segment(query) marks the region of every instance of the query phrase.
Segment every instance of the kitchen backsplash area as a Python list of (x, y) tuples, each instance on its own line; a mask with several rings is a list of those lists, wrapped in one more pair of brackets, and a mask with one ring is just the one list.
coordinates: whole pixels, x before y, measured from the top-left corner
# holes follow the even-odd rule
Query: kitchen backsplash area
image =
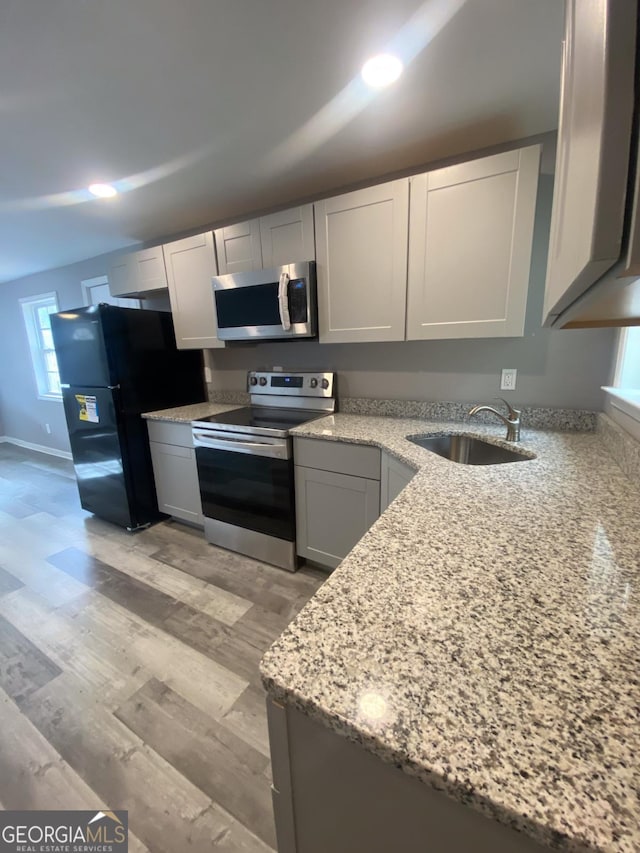
[[(343, 413), (360, 415), (383, 416), (450, 421), (465, 421), (471, 404), (454, 401), (425, 401), (342, 397), (339, 400), (339, 410)], [(598, 412), (575, 409), (567, 409), (523, 406), (521, 410), (524, 428), (589, 432), (596, 431)], [(210, 402), (217, 403), (245, 405), (249, 402), (249, 396), (247, 392), (217, 390), (210, 384), (208, 388)], [(495, 423), (495, 418), (486, 413), (479, 413), (475, 418), (476, 422)]]
[(210, 382), (207, 386), (208, 392), (208, 397), (210, 402), (215, 403), (236, 405), (247, 405), (249, 402), (249, 396), (248, 392), (240, 390), (216, 390)]
[[(341, 406), (346, 399), (406, 401), (412, 404), (451, 401), (470, 405), (504, 395), (516, 407), (589, 411), (603, 411), (604, 401), (601, 386), (610, 384), (615, 344), (615, 331), (611, 329), (562, 330), (539, 329), (523, 338), (345, 344), (325, 344), (304, 341), (233, 346), (207, 351), (211, 392), (227, 394), (246, 391), (247, 370), (280, 366), (286, 370), (335, 370), (338, 374), (338, 393)], [(500, 380), (502, 368), (516, 368), (518, 372), (515, 391), (500, 392)]]
[[(469, 409), (471, 404), (452, 401), (435, 401), (382, 400), (357, 398), (343, 398), (341, 402), (341, 411), (350, 414), (421, 418), (432, 420), (455, 420), (466, 421)], [(596, 430), (597, 413), (584, 410), (521, 406), (523, 428), (558, 430), (558, 431), (585, 431), (590, 432)], [(485, 423), (495, 423), (495, 416), (482, 412), (473, 418)], [(498, 401), (495, 407), (502, 408)]]

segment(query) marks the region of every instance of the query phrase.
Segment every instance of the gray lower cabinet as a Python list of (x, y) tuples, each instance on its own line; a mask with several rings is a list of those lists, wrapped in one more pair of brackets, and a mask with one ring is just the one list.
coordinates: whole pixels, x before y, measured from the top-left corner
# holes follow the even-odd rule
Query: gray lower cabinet
[(190, 424), (182, 424), (148, 421), (151, 453), (158, 504), (160, 511), (202, 527), (204, 523), (203, 518), (195, 454)]
[(394, 850), (406, 853), (540, 853), (546, 849), (528, 837), (433, 789), (298, 711), (267, 698), (267, 708), (273, 777), (272, 795), (279, 853), (389, 853)]
[(376, 448), (334, 442), (296, 438), (294, 446), (296, 503), (297, 552), (300, 556), (326, 567), (335, 568), (367, 531), (380, 515), (380, 451)]
[(386, 509), (400, 493), (410, 481), (416, 473), (414, 469), (387, 453), (382, 453), (381, 477), (380, 504), (380, 512), (383, 513)]

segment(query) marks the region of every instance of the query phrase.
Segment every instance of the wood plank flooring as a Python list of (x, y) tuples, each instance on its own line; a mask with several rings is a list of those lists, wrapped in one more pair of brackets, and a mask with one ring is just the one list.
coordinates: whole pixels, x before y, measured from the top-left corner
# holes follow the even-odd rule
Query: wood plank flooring
[(265, 704), (258, 671), (259, 658), (325, 579), (322, 573), (307, 567), (294, 575), (208, 545), (199, 531), (168, 521), (134, 535), (85, 513), (80, 507), (71, 463), (0, 443), (0, 809), (128, 808), (132, 853), (205, 853), (268, 853), (275, 847)]

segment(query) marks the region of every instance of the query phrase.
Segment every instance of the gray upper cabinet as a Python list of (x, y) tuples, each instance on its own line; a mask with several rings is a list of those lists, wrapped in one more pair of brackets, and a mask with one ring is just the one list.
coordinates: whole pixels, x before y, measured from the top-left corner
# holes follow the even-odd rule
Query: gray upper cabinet
[(221, 275), (262, 269), (262, 258), (260, 228), (260, 219), (256, 219), (219, 228), (214, 231), (219, 273)]
[(211, 278), (218, 274), (214, 244), (213, 232), (211, 231), (166, 244), (163, 249), (169, 289), (169, 293), (177, 345), (181, 349), (195, 349), (221, 347), (225, 344), (218, 340), (215, 306)]
[(547, 322), (553, 321), (596, 282), (618, 259), (621, 253), (634, 98), (635, 76), (634, 71), (637, 4), (604, 0), (566, 0), (558, 143), (545, 298), (545, 317)]
[(430, 339), (523, 336), (524, 330), (541, 147), (537, 145), (463, 163), (411, 177), (407, 322), (407, 339)]
[(162, 245), (121, 256), (111, 264), (108, 275), (111, 295), (115, 297), (122, 296), (135, 296), (168, 288)]
[(262, 264), (264, 268), (276, 267), (294, 262), (315, 260), (314, 222), (313, 205), (309, 204), (261, 217), (259, 221), (260, 227), (262, 258)]
[(293, 208), (244, 222), (216, 229), (215, 238), (220, 275), (280, 266), (294, 262), (315, 260), (315, 250), (313, 205), (309, 204)]
[(108, 286), (112, 297), (116, 297), (130, 293), (133, 282), (133, 269), (132, 254), (120, 256), (111, 263), (108, 272)]
[(403, 179), (359, 190), (314, 204), (316, 243), (319, 323), (319, 338), (321, 342), (397, 341), (405, 338), (408, 218), (408, 179)]

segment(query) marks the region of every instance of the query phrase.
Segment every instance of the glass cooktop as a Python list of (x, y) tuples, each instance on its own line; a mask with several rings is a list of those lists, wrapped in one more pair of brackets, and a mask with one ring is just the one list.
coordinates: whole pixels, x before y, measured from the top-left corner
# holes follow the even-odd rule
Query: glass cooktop
[(197, 423), (203, 426), (207, 425), (213, 429), (230, 429), (234, 431), (250, 432), (259, 430), (277, 434), (284, 435), (294, 427), (323, 416), (326, 413), (300, 409), (290, 409), (255, 406), (249, 406), (198, 419)]

